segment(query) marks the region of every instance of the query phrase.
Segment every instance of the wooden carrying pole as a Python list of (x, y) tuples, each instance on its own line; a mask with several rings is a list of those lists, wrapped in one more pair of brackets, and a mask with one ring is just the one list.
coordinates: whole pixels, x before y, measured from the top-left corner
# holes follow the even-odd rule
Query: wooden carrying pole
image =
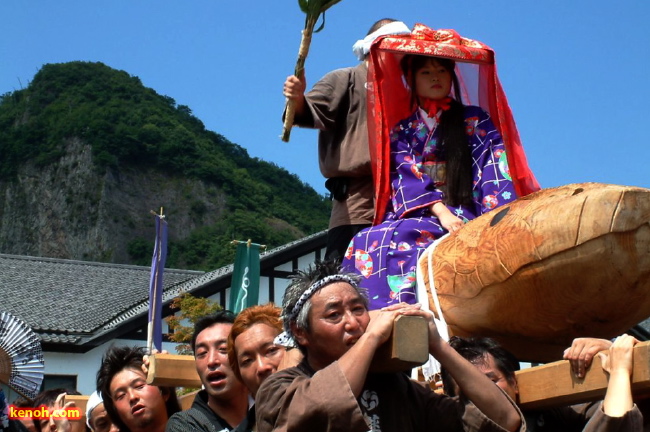
[[(428, 360), (428, 331), (426, 322), (422, 317), (406, 316), (400, 316), (395, 321), (390, 339), (378, 350), (371, 366), (371, 370), (375, 372), (390, 372), (403, 371), (420, 365)], [(170, 386), (196, 388), (201, 388), (201, 383), (196, 369), (194, 356), (188, 355), (180, 355), (156, 353), (150, 357), (150, 362), (147, 379), (147, 384), (159, 386)]]
[[(596, 355), (590, 368), (582, 379), (577, 379), (571, 369), (569, 361), (563, 360), (519, 371), (516, 374), (519, 390), (519, 405), (522, 410), (548, 408), (592, 401), (604, 398), (608, 382), (607, 375), (602, 368), (600, 357)], [(638, 343), (634, 348), (634, 366), (632, 376), (632, 390), (635, 398), (650, 396), (650, 341)]]
[(75, 407), (79, 410), (81, 414), (81, 418), (77, 420), (71, 418), (71, 421), (82, 421), (84, 424), (86, 420), (85, 412), (86, 414), (86, 408), (89, 397), (88, 395), (73, 395), (67, 394), (65, 397), (65, 403), (74, 402)]
[(428, 330), (425, 318), (414, 316), (398, 316), (393, 325), (393, 329), (390, 338), (381, 346), (377, 350), (370, 367), (372, 372), (392, 372), (405, 371), (424, 364), (428, 359), (429, 352), (428, 339)]
[(156, 353), (150, 357), (150, 362), (148, 370), (147, 384), (159, 386), (166, 386), (196, 388), (201, 388), (201, 382), (196, 369), (194, 356), (190, 355), (181, 355)]

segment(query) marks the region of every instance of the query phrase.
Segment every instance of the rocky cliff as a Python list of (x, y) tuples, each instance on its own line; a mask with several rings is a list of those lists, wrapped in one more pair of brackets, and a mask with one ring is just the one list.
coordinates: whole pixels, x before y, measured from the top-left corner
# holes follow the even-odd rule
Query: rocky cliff
[(329, 209), (327, 201), (295, 176), (272, 164), (249, 157), (244, 149), (205, 129), (188, 107), (175, 105), (173, 100), (143, 87), (138, 79), (96, 63), (75, 63), (44, 66), (27, 89), (0, 97), (0, 220), (0, 253), (137, 264), (150, 263), (154, 234), (153, 211), (158, 212), (162, 206), (169, 224), (170, 251), (168, 262), (170, 266), (209, 269), (229, 262), (232, 254), (227, 246), (229, 240), (251, 238), (260, 243), (276, 246), (326, 228)]

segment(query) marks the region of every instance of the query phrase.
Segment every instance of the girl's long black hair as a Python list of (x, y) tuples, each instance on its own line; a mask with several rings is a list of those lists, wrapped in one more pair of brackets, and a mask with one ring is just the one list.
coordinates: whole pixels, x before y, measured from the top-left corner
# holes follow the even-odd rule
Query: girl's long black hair
[(450, 59), (418, 55), (407, 55), (402, 60), (401, 66), (411, 89), (411, 101), (414, 108), (419, 105), (415, 84), (415, 73), (431, 60), (436, 60), (439, 64), (450, 72), (452, 79), (454, 94), (449, 109), (442, 112), (439, 125), (441, 138), (440, 147), (442, 155), (446, 160), (447, 204), (453, 206), (471, 203), (473, 190), (472, 167), (472, 161), (470, 145), (466, 130), (465, 118), (458, 77), (455, 72), (455, 62)]

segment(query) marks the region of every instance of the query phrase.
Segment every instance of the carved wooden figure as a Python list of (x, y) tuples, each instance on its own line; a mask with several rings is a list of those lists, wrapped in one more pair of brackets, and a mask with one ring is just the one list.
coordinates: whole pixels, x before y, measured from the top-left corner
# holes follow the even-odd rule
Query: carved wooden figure
[(431, 309), (435, 311), (431, 288), (432, 278), (445, 320), (450, 326), (450, 333), (461, 336), (492, 336), (523, 360), (540, 362), (558, 360), (574, 338), (583, 336), (609, 338), (619, 335), (650, 316), (650, 189), (593, 183), (581, 183), (539, 191), (484, 215), (468, 223), (456, 234), (443, 239), (434, 250), (429, 248), (420, 259), (419, 265), (429, 296)]

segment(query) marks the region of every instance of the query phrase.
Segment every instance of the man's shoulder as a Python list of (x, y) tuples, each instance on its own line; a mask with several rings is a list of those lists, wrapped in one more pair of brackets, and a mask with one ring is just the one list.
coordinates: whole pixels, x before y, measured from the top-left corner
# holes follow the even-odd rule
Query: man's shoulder
[(292, 381), (296, 378), (301, 377), (310, 377), (307, 373), (299, 367), (295, 366), (278, 371), (270, 375), (262, 384), (263, 387), (267, 382), (276, 384), (282, 382), (288, 382)]
[(352, 66), (350, 67), (344, 67), (335, 69), (326, 74), (326, 76), (329, 75), (348, 75), (353, 72), (358, 68), (356, 66)]
[(217, 416), (207, 414), (201, 403), (201, 399), (197, 396), (194, 403), (190, 409), (173, 414), (168, 421), (166, 428), (166, 432), (194, 431), (218, 432), (230, 430), (229, 426), (220, 420)]
[(356, 74), (361, 73), (365, 79), (366, 72), (361, 70), (360, 66), (354, 66), (352, 67), (345, 67), (336, 69), (329, 72), (319, 81), (322, 82), (332, 82), (349, 81)]
[(169, 419), (166, 428), (166, 432), (195, 431), (218, 432), (223, 430), (228, 431), (229, 429), (227, 426), (216, 424), (203, 413), (203, 411), (195, 407), (193, 407), (188, 410), (175, 413)]
[(287, 387), (291, 385), (297, 378), (311, 378), (305, 371), (298, 367), (291, 367), (276, 372), (272, 374), (264, 380), (258, 391), (256, 398), (256, 404), (259, 409), (259, 403), (263, 401), (265, 402), (269, 399), (273, 399)]

